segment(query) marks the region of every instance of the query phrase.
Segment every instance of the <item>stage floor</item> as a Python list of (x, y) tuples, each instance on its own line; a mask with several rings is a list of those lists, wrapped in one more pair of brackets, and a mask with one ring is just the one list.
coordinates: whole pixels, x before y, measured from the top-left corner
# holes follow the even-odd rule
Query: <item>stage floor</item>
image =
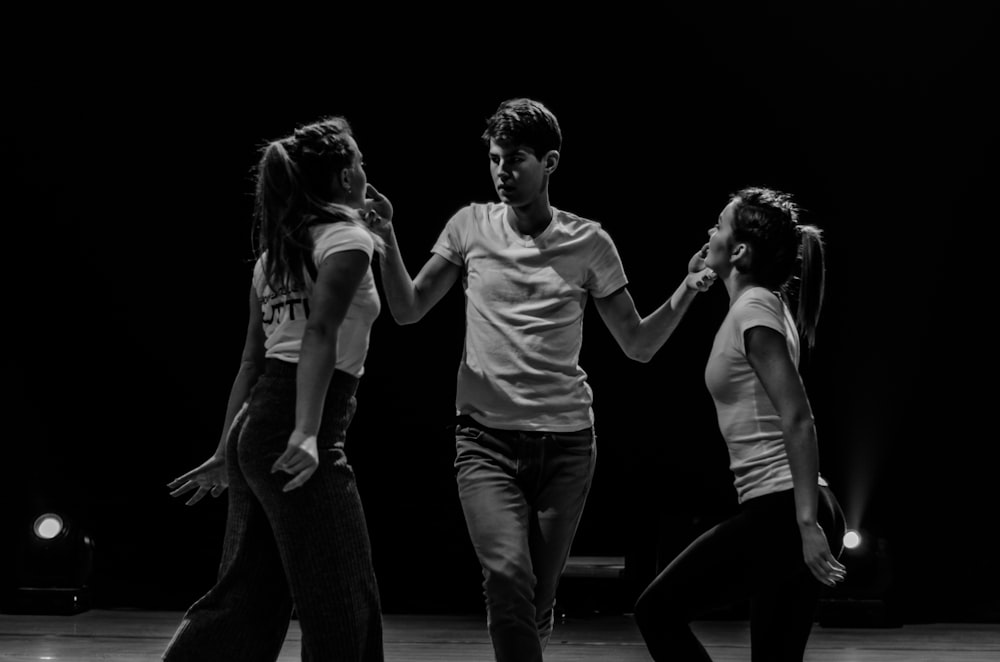
[[(143, 662), (158, 660), (181, 617), (181, 612), (114, 610), (93, 610), (71, 616), (37, 616), (0, 614), (0, 660), (22, 662), (28, 660)], [(911, 625), (889, 629), (814, 628), (805, 660), (816, 662), (995, 662), (1000, 659), (1000, 624), (966, 624), (946, 623)], [(491, 662), (493, 658), (483, 618), (467, 616), (386, 614), (384, 618), (386, 660), (400, 662), (435, 661)], [(559, 623), (546, 653), (546, 662), (625, 662), (650, 660), (634, 622), (628, 616), (596, 616)], [(749, 660), (749, 631), (745, 621), (700, 621), (693, 626), (715, 661)], [(279, 660), (289, 662), (300, 660), (300, 633), (297, 622), (293, 621)]]

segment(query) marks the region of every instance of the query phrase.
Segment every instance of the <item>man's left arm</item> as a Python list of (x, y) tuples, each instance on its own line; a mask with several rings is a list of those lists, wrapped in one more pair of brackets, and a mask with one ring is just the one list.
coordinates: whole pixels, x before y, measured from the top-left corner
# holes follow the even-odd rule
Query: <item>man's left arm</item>
[(704, 260), (707, 244), (689, 260), (689, 272), (669, 298), (651, 314), (641, 318), (627, 287), (620, 288), (608, 296), (595, 299), (595, 304), (602, 319), (626, 355), (635, 361), (648, 362), (665, 343), (679, 323), (696, 294), (707, 290), (715, 280), (715, 273), (704, 266)]

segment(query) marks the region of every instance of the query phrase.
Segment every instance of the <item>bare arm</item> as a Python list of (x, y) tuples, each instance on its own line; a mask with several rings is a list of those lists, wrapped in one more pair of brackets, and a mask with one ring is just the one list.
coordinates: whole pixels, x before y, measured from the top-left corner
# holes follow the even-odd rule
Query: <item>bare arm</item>
[(386, 250), (380, 261), (381, 276), (387, 302), (391, 313), (396, 322), (402, 325), (416, 323), (438, 302), (457, 280), (461, 271), (461, 267), (436, 254), (432, 255), (423, 267), (415, 279), (411, 278), (405, 267), (392, 226), (388, 223), (380, 233), (386, 240)]
[(310, 313), (303, 336), (296, 376), (295, 428), (290, 435), (285, 452), (273, 463), (272, 472), (283, 471), (293, 476), (282, 489), (286, 492), (302, 486), (317, 469), (319, 462), (317, 439), (329, 385), (336, 366), (339, 330), (359, 285), (370, 264), (369, 256), (362, 250), (346, 250), (329, 255), (320, 265), (310, 298)]
[(626, 355), (631, 359), (642, 362), (648, 362), (665, 343), (679, 323), (698, 290), (689, 286), (687, 277), (678, 287), (670, 298), (652, 313), (642, 319), (638, 313), (633, 300), (626, 287), (604, 298), (595, 299), (595, 304), (604, 322)]
[(773, 329), (757, 325), (745, 332), (746, 353), (750, 363), (781, 418), (783, 439), (792, 476), (797, 520), (802, 538), (804, 559), (814, 576), (822, 583), (832, 586), (843, 578), (844, 567), (834, 558), (817, 519), (818, 499), (818, 449), (814, 420), (802, 381), (789, 353), (785, 337)]
[(411, 279), (403, 261), (392, 223), (394, 210), (390, 201), (369, 183), (367, 189), (366, 209), (365, 216), (370, 228), (384, 240), (386, 245), (385, 253), (380, 260), (380, 269), (385, 296), (392, 316), (398, 324), (404, 325), (418, 322), (433, 306), (437, 304), (458, 278), (462, 268), (435, 254), (427, 261), (415, 279)]
[(260, 304), (255, 291), (251, 286), (249, 319), (240, 367), (231, 388), (221, 435), (215, 451), (210, 458), (197, 467), (176, 478), (167, 485), (172, 490), (171, 496), (176, 498), (193, 490), (198, 490), (185, 503), (190, 506), (197, 503), (207, 494), (217, 497), (222, 494), (228, 485), (228, 477), (226, 467), (226, 446), (235, 421), (263, 369), (264, 361), (264, 337)]
[(704, 259), (707, 252), (707, 243), (689, 261), (688, 274), (669, 299), (652, 313), (644, 318), (639, 315), (629, 292), (625, 287), (606, 297), (595, 299), (596, 306), (605, 324), (628, 357), (641, 362), (648, 362), (665, 343), (679, 323), (697, 292), (707, 290), (715, 280), (715, 272), (705, 267)]
[(339, 330), (355, 294), (369, 266), (369, 256), (361, 250), (348, 250), (331, 254), (320, 264), (310, 300), (310, 313), (303, 336), (296, 378), (296, 401), (295, 430), (307, 436), (317, 435), (319, 429), (328, 386), (334, 371), (338, 354), (337, 346)]
[(240, 366), (231, 388), (219, 443), (215, 453), (217, 457), (225, 457), (225, 447), (229, 432), (237, 414), (249, 396), (250, 391), (263, 371), (265, 350), (261, 306), (255, 290), (251, 285), (249, 300), (249, 319)]

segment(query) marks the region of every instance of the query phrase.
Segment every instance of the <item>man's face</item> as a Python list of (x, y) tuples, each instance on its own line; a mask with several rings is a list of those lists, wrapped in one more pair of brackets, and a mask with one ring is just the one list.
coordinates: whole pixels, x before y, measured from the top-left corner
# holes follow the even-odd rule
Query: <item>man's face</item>
[(531, 148), (521, 145), (512, 145), (502, 146), (491, 139), (489, 151), (491, 178), (501, 201), (515, 207), (529, 204), (542, 192), (547, 181), (547, 175), (543, 164)]

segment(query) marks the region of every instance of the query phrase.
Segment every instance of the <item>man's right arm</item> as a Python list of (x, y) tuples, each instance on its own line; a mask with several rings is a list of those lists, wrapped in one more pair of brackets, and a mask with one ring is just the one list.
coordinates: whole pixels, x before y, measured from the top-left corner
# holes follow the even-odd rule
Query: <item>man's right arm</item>
[(417, 322), (438, 302), (456, 281), (462, 268), (437, 254), (433, 254), (420, 271), (415, 279), (411, 279), (403, 261), (395, 234), (390, 222), (383, 230), (383, 236), (386, 240), (385, 254), (380, 258), (380, 267), (384, 291), (391, 314), (398, 324), (405, 325)]

